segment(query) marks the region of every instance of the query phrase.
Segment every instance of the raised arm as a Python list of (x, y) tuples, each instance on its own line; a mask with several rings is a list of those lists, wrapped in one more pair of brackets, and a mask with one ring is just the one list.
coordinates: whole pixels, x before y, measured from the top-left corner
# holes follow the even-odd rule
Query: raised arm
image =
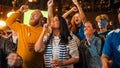
[(43, 49), (44, 45), (43, 39), (46, 33), (48, 26), (48, 24), (44, 24), (43, 29), (40, 36), (39, 37), (36, 43), (35, 42), (35, 47), (34, 47), (36, 52), (39, 52)]
[(80, 15), (82, 19), (83, 23), (87, 21), (85, 20), (87, 20), (85, 15), (83, 11), (81, 6), (80, 5), (77, 0), (72, 0), (74, 4), (75, 4), (78, 9)]
[(19, 8), (21, 9), (19, 9), (8, 18), (7, 18), (6, 22), (7, 26), (16, 31), (17, 30), (16, 28), (17, 26), (18, 30), (21, 28), (20, 23), (17, 23), (16, 19), (23, 13), (28, 10), (28, 6), (27, 5), (23, 5)]
[(49, 0), (47, 3), (48, 9), (48, 19), (47, 20), (48, 24), (51, 23), (51, 19), (52, 19), (54, 15), (53, 12), (53, 0)]
[(74, 7), (72, 8), (61, 16), (65, 18), (65, 19), (73, 12), (77, 12), (78, 11), (76, 7)]

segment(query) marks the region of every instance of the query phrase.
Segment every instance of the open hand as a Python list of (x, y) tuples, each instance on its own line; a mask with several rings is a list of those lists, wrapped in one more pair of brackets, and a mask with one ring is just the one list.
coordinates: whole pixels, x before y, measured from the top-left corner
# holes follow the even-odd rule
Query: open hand
[(10, 53), (7, 57), (6, 59), (8, 60), (8, 65), (10, 65), (12, 67), (18, 67), (22, 65), (22, 58), (16, 53)]
[(52, 7), (53, 5), (53, 0), (49, 0), (47, 3), (48, 7)]

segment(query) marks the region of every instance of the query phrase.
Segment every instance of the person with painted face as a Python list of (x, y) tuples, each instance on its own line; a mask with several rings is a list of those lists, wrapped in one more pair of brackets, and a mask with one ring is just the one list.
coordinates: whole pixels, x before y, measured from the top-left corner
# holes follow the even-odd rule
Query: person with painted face
[(106, 24), (106, 20), (102, 19), (100, 19), (99, 23), (98, 21), (98, 26), (100, 29), (105, 28)]
[(107, 29), (107, 28), (109, 21), (108, 16), (106, 14), (102, 14), (96, 17), (97, 25), (99, 29), (98, 33), (97, 31), (97, 36), (101, 38), (102, 40), (101, 52), (102, 54), (103, 44), (104, 46), (104, 41), (106, 37), (106, 35), (111, 31)]
[(98, 25), (99, 31), (98, 30), (98, 35), (104, 35), (104, 40), (106, 36), (109, 31), (108, 29), (107, 31), (107, 27), (109, 23), (109, 21), (108, 16), (106, 14), (102, 14), (98, 16), (97, 15), (96, 20)]

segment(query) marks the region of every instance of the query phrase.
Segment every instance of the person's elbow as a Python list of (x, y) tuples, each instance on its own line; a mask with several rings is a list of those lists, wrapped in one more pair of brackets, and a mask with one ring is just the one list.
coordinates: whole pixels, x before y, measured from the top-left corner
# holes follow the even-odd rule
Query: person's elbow
[(79, 62), (79, 58), (75, 58), (75, 63)]
[(72, 58), (73, 63), (72, 61), (73, 65), (74, 64), (78, 62), (79, 62), (79, 58)]
[(39, 47), (36, 47), (35, 45), (35, 52), (41, 52), (45, 49), (44, 48), (43, 46)]
[(39, 52), (40, 50), (40, 48), (36, 47), (35, 48), (35, 52)]

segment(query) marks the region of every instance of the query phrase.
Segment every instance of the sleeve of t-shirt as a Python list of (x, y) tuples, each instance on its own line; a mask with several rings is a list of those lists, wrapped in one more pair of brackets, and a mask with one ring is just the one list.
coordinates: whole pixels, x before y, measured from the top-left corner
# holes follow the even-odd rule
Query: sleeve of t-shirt
[(6, 19), (6, 23), (8, 27), (12, 29), (16, 32), (18, 32), (23, 24), (16, 21), (16, 20), (20, 15), (21, 13), (18, 11), (16, 11), (16, 12), (11, 15), (11, 16)]
[(69, 53), (71, 57), (75, 58), (79, 58), (79, 53), (77, 43), (73, 40), (70, 41), (68, 47), (69, 45)]
[(47, 40), (47, 36), (48, 38), (47, 34), (45, 37), (44, 35), (43, 41), (43, 45), (39, 52), (41, 52), (45, 50), (45, 45), (46, 47), (45, 43)]
[(105, 41), (102, 53), (103, 54), (109, 57), (110, 57), (110, 56), (112, 52), (112, 46), (111, 48), (112, 44), (111, 42), (112, 36), (112, 34), (108, 34), (105, 40)]

